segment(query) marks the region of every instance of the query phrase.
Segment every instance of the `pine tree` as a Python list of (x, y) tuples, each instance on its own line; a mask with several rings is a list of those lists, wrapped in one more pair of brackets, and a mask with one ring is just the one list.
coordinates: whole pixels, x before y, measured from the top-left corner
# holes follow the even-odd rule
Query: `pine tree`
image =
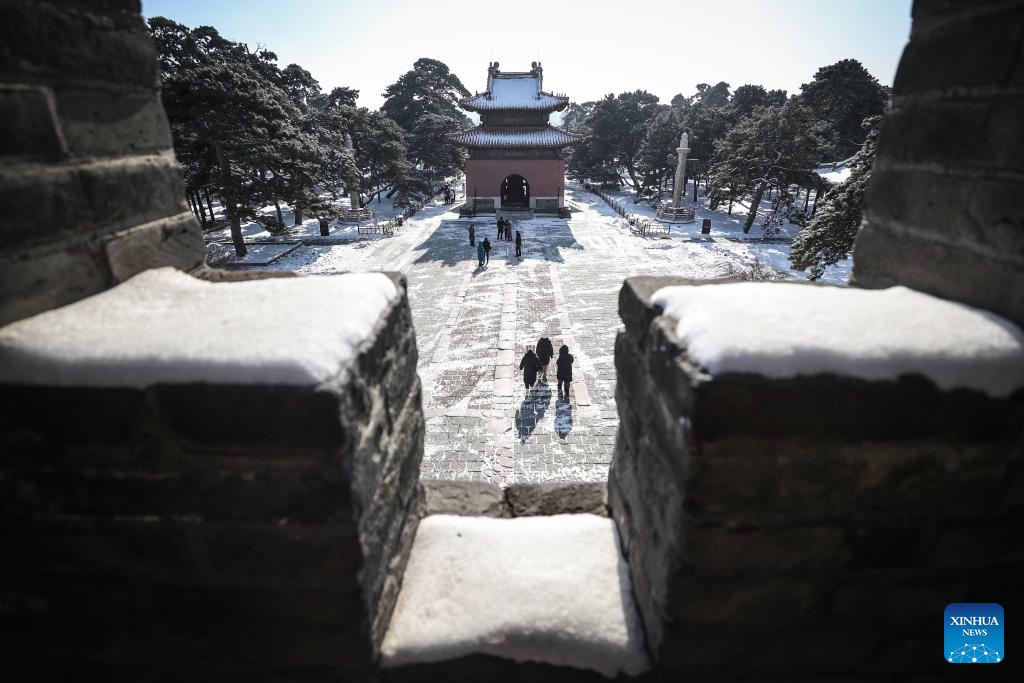
[(617, 95), (609, 94), (595, 105), (583, 124), (589, 135), (573, 152), (571, 171), (575, 177), (602, 180), (620, 179), (618, 168), (625, 168), (635, 188), (641, 187), (636, 164), (639, 152), (647, 131), (647, 124), (654, 115), (666, 107), (659, 105), (657, 96), (640, 90)]
[(826, 193), (811, 223), (798, 234), (791, 247), (790, 258), (793, 268), (801, 271), (808, 270), (808, 279), (815, 280), (822, 276), (826, 268), (850, 257), (861, 222), (863, 199), (869, 182), (876, 149), (878, 131), (882, 116), (876, 116), (866, 119), (862, 125), (867, 135), (853, 164), (848, 178)]
[(472, 122), (462, 113), (458, 99), (471, 95), (460, 80), (443, 62), (422, 57), (414, 63), (413, 68), (388, 87), (383, 94), (386, 99), (380, 110), (395, 122), (405, 133), (408, 156), (413, 165), (418, 168), (418, 178), (409, 177), (413, 182), (405, 188), (418, 194), (429, 193), (431, 179), (438, 175), (445, 176), (452, 175), (464, 169), (466, 151), (449, 140), (447, 134), (463, 129)]
[(751, 115), (739, 121), (716, 146), (716, 160), (711, 170), (710, 187), (713, 203), (727, 199), (731, 201), (747, 195), (753, 195), (743, 230), (748, 233), (754, 222), (761, 200), (770, 188), (786, 188), (817, 161), (823, 142), (814, 131), (810, 112), (795, 100), (791, 100), (781, 107), (762, 107), (755, 109)]
[(885, 89), (856, 59), (844, 59), (834, 64), (820, 68), (816, 73), (812, 82), (801, 86), (801, 99), (814, 113), (818, 119), (827, 123), (827, 136), (835, 159), (844, 159), (857, 152), (865, 138), (861, 123), (867, 118), (882, 114), (888, 100)]

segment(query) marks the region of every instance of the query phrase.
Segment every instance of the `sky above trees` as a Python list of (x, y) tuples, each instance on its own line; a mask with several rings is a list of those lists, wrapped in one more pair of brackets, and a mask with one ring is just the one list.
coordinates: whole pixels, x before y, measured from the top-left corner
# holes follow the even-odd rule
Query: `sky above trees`
[(760, 84), (769, 89), (783, 89), (792, 94), (811, 81), (818, 68), (850, 57), (858, 60), (884, 85), (890, 85), (910, 28), (910, 0), (715, 0), (702, 2), (657, 0), (569, 2), (526, 0), (484, 3), (474, 0), (447, 0), (431, 3), (408, 0), (376, 0), (372, 3), (350, 0), (142, 0), (144, 17), (164, 16), (189, 26), (213, 25), (225, 38), (274, 51), (281, 65), (296, 63), (309, 70), (327, 92), (340, 85), (360, 90), (359, 105), (376, 109), (384, 102), (383, 91), (423, 56), (443, 61), (471, 92), (485, 89), (487, 62), (498, 61), (503, 70), (528, 70), (531, 61), (541, 60), (545, 68), (545, 89), (566, 93), (576, 102), (600, 99), (603, 95), (640, 89), (656, 94), (666, 104), (676, 94), (693, 95), (696, 83)]

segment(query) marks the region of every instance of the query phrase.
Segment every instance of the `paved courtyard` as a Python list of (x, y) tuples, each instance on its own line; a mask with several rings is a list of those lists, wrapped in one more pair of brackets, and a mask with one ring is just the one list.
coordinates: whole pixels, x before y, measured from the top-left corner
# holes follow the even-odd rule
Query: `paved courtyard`
[[(569, 198), (574, 211), (571, 219), (540, 218), (518, 222), (524, 241), (523, 258), (515, 257), (514, 243), (496, 240), (495, 218), (459, 219), (450, 207), (435, 206), (424, 209), (394, 237), (343, 245), (302, 246), (272, 266), (307, 273), (397, 269), (406, 275), (416, 330), (427, 427), (423, 478), (493, 481), (503, 486), (516, 482), (606, 480), (618, 425), (615, 398), (614, 340), (621, 326), (617, 313), (617, 295), (626, 276), (652, 273), (714, 278), (744, 258), (734, 245), (669, 240), (634, 236), (600, 198), (577, 189)], [(517, 366), (528, 344), (535, 344), (546, 326), (556, 350), (565, 343), (575, 357), (574, 380), (568, 401), (558, 399), (552, 362), (548, 382), (526, 392)], [(489, 266), (478, 269), (475, 248), (468, 245), (469, 222), (476, 223), (477, 239), (489, 238), (493, 246)]]

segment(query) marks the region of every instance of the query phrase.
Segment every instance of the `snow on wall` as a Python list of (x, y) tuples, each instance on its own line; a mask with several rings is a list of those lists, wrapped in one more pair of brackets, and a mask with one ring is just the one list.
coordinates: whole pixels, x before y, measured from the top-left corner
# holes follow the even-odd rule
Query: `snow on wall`
[(385, 274), (373, 273), (216, 283), (199, 280), (170, 267), (143, 272), (114, 288), (84, 300), (0, 328), (0, 383), (43, 385), (119, 387), (143, 387), (158, 383), (202, 383), (315, 385), (332, 376), (370, 334), (399, 290)]
[(674, 286), (656, 291), (651, 302), (662, 307), (666, 315), (678, 321), (676, 332), (691, 356), (713, 375), (725, 373), (752, 373), (766, 377), (781, 378), (828, 373), (870, 380), (890, 380), (912, 372), (926, 376), (943, 390), (968, 387), (1001, 399), (1024, 387), (1024, 333), (1012, 323), (989, 312), (937, 298), (902, 287), (879, 290), (853, 289), (783, 283), (739, 283), (704, 286)]
[(532, 661), (599, 671), (610, 678), (620, 672), (636, 676), (649, 667), (640, 626), (632, 596), (628, 567), (620, 552), (613, 520), (587, 514), (507, 519), (432, 515), (421, 520), (390, 627), (382, 646), (383, 666), (440, 661), (478, 652), (519, 661)]

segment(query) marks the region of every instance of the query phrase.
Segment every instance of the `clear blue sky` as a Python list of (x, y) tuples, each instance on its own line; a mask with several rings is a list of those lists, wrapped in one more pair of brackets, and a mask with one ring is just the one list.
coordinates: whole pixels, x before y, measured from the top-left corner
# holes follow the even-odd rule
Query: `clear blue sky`
[(628, 90), (645, 89), (667, 102), (675, 93), (692, 94), (696, 83), (726, 81), (734, 88), (747, 82), (795, 92), (821, 67), (845, 58), (857, 58), (882, 84), (890, 85), (910, 28), (910, 0), (620, 0), (616, 2), (573, 0), (503, 0), (492, 2), (477, 0), (359, 0), (143, 0), (144, 16), (165, 16), (189, 26), (212, 25), (228, 39), (263, 46), (277, 54), (281, 67), (294, 62), (310, 71), (325, 90), (342, 85), (360, 90), (360, 105), (376, 108), (384, 101), (379, 95), (421, 56), (444, 61), (471, 91), (485, 89), (487, 61), (498, 60), (503, 70), (528, 70), (531, 61), (541, 59), (545, 70), (545, 90), (568, 94), (577, 103)]

